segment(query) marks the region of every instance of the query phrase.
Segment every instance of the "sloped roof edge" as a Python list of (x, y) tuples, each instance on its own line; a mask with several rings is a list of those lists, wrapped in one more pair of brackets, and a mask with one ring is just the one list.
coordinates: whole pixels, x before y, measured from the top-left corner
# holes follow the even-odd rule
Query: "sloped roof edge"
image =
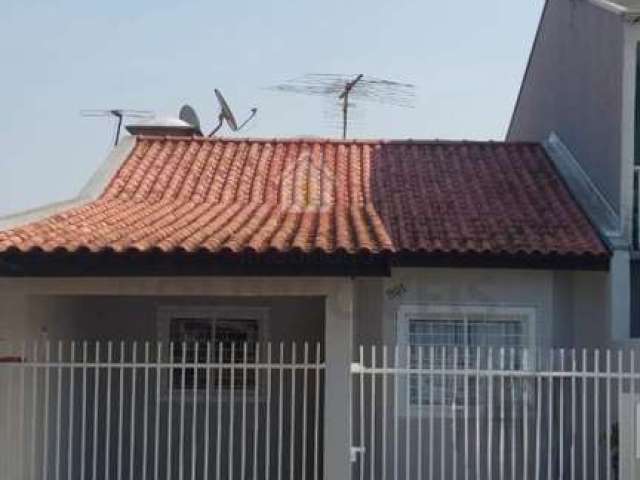
[(35, 222), (64, 211), (81, 206), (95, 200), (103, 193), (111, 179), (122, 165), (129, 157), (136, 145), (136, 136), (127, 136), (113, 149), (109, 153), (98, 168), (76, 196), (70, 199), (51, 203), (42, 206), (8, 215), (0, 216), (0, 231), (16, 228)]

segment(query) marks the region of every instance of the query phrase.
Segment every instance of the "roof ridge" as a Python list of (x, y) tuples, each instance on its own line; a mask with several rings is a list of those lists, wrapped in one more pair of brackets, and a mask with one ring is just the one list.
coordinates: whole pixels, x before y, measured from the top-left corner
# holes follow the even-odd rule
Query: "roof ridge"
[(518, 141), (498, 140), (490, 139), (486, 140), (470, 139), (439, 139), (390, 138), (348, 139), (340, 139), (325, 137), (208, 137), (191, 135), (179, 136), (170, 135), (166, 136), (160, 135), (137, 135), (136, 138), (142, 140), (199, 141), (205, 142), (258, 143), (317, 143), (340, 144), (385, 145), (404, 144), (447, 145), (491, 145), (538, 146), (542, 147), (542, 143), (535, 141)]

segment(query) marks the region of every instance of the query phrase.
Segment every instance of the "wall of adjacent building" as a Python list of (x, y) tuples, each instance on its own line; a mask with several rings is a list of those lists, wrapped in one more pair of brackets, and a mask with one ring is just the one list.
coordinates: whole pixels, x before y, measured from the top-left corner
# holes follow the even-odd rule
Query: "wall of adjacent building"
[(553, 132), (557, 133), (616, 211), (620, 212), (621, 190), (621, 178), (623, 103), (624, 27), (622, 18), (587, 2), (568, 0), (549, 0), (545, 9), (508, 134), (508, 140), (543, 141)]

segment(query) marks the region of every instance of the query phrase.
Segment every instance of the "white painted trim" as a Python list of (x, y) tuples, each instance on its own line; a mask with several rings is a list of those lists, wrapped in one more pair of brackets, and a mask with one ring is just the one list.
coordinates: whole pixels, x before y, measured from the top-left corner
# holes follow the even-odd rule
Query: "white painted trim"
[(76, 197), (66, 201), (52, 203), (44, 206), (0, 217), (0, 231), (19, 227), (85, 204), (95, 200), (102, 194), (113, 176), (130, 155), (136, 145), (136, 137), (128, 136), (123, 139), (109, 154), (98, 169), (84, 186)]
[(396, 323), (398, 344), (402, 344), (407, 345), (408, 331), (407, 329), (409, 316), (415, 316), (435, 314), (470, 315), (475, 315), (479, 314), (489, 316), (493, 313), (500, 315), (510, 315), (526, 317), (527, 327), (528, 344), (531, 349), (536, 348), (536, 330), (535, 328), (537, 313), (536, 307), (525, 305), (506, 305), (470, 304), (403, 304), (399, 306), (396, 318)]
[(627, 245), (627, 241), (623, 237), (623, 230), (620, 219), (609, 202), (595, 184), (569, 149), (555, 132), (551, 132), (548, 138), (543, 143), (546, 153), (565, 182), (571, 192), (591, 221), (613, 246), (620, 244)]

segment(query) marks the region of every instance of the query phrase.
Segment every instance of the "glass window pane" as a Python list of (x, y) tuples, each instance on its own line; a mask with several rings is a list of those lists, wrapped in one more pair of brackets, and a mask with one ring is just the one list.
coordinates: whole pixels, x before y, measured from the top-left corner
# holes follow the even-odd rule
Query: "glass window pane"
[[(523, 315), (511, 315), (499, 312), (493, 313), (471, 313), (464, 318), (460, 318), (455, 315), (446, 316), (438, 315), (410, 318), (408, 326), (408, 344), (415, 347), (434, 347), (435, 368), (456, 369), (475, 368), (475, 349), (491, 347), (495, 349), (504, 348), (509, 349), (513, 348), (518, 350), (527, 346), (528, 342), (526, 323), (527, 317)], [(443, 395), (445, 404), (460, 403), (464, 394), (460, 381), (457, 389), (454, 393), (452, 375), (447, 376), (444, 380), (436, 376), (431, 384), (428, 375), (422, 375), (420, 380), (415, 376), (411, 377), (410, 386), (410, 400), (413, 405), (419, 404), (418, 391), (418, 382), (422, 380), (422, 405), (429, 405), (430, 391), (433, 391), (434, 405), (442, 405)], [(416, 369), (418, 358), (417, 349), (412, 349), (410, 361), (411, 365)], [(515, 360), (515, 368), (521, 368), (520, 351)], [(458, 352), (457, 364), (454, 365), (454, 347), (459, 347)], [(429, 350), (425, 348), (423, 359), (428, 359)], [(465, 347), (469, 347), (469, 358), (465, 357)], [(475, 394), (475, 386), (469, 393), (472, 398)]]

